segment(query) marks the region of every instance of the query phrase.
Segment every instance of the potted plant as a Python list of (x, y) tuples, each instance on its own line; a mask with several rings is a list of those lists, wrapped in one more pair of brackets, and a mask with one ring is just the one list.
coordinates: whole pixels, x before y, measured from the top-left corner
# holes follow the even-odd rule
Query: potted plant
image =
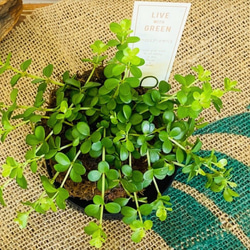
[[(10, 95), (11, 105), (0, 103), (2, 117), (1, 139), (3, 143), (9, 132), (30, 123), (32, 132), (26, 136), (26, 142), (30, 147), (23, 162), (18, 162), (10, 155), (1, 167), (3, 177), (10, 177), (0, 187), (0, 203), (6, 205), (3, 196), (3, 191), (11, 181), (15, 180), (20, 187), (26, 189), (27, 183), (25, 176), (26, 171), (37, 172), (38, 163), (45, 160), (53, 177), (40, 176), (44, 191), (34, 202), (22, 202), (30, 208), (24, 212), (18, 212), (15, 220), (21, 228), (26, 227), (29, 215), (34, 211), (44, 213), (49, 210), (65, 209), (65, 200), (74, 193), (71, 189), (77, 188), (85, 195), (81, 199), (90, 199), (85, 208), (85, 213), (96, 218), (98, 222), (91, 221), (83, 230), (91, 236), (90, 244), (99, 248), (107, 237), (102, 228), (102, 224), (105, 212), (122, 215), (124, 223), (129, 224), (133, 232), (131, 237), (134, 242), (139, 242), (152, 227), (154, 223), (144, 217), (154, 212), (161, 222), (167, 218), (167, 212), (172, 210), (169, 196), (162, 194), (166, 187), (160, 188), (170, 176), (171, 181), (177, 168), (188, 175), (188, 180), (200, 175), (206, 178), (205, 186), (215, 192), (222, 192), (225, 200), (230, 202), (239, 195), (233, 190), (237, 185), (231, 180), (230, 169), (226, 169), (227, 159), (217, 159), (213, 152), (208, 157), (202, 157), (198, 154), (203, 144), (198, 137), (195, 141), (190, 137), (195, 130), (206, 125), (200, 115), (203, 110), (213, 105), (219, 112), (222, 107), (221, 96), (230, 91), (237, 91), (236, 82), (225, 78), (224, 83), (224, 90), (211, 88), (210, 73), (201, 66), (193, 67), (194, 75), (175, 75), (175, 79), (181, 86), (179, 91), (172, 93), (170, 84), (165, 81), (160, 81), (157, 87), (144, 88), (140, 85), (143, 81), (140, 66), (144, 64), (144, 60), (138, 56), (139, 48), (130, 49), (129, 44), (138, 42), (140, 38), (131, 36), (130, 20), (125, 19), (118, 23), (110, 23), (110, 30), (115, 34), (116, 38), (105, 43), (97, 39), (91, 46), (93, 57), (81, 61), (92, 64), (92, 68), (81, 75), (70, 75), (68, 71), (63, 74), (62, 81), (52, 80), (53, 67), (51, 63), (43, 69), (43, 76), (37, 76), (30, 73), (28, 69), (31, 59), (22, 63), (19, 70), (10, 65), (11, 54), (4, 62), (0, 62), (0, 75), (7, 70), (15, 72), (10, 81), (13, 89)], [(19, 105), (18, 100), (18, 91), (15, 87), (21, 77), (30, 77), (33, 84), (38, 84), (36, 97), (32, 106)], [(48, 100), (43, 99), (48, 84), (55, 86)], [(107, 52), (110, 48), (115, 50), (114, 57), (108, 60)], [(155, 193), (155, 197), (148, 197), (150, 192)], [(17, 122), (13, 125), (12, 120), (22, 120)]]

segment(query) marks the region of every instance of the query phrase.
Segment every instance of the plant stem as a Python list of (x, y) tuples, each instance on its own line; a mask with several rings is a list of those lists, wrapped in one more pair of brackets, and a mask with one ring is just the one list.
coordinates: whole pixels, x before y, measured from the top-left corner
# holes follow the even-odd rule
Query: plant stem
[(77, 159), (81, 152), (81, 150), (79, 150), (76, 155), (72, 162), (71, 163), (69, 169), (68, 169), (66, 174), (60, 186), (61, 187), (63, 187), (69, 175), (74, 163)]
[[(102, 173), (102, 191), (101, 196), (104, 201), (105, 191), (105, 173)], [(104, 205), (103, 204), (101, 205), (100, 216), (99, 225), (102, 226), (103, 216), (104, 209)], [(103, 145), (102, 152), (102, 161), (105, 161), (105, 148)], [(106, 136), (106, 128), (104, 128), (103, 133), (103, 138), (107, 137)]]
[(47, 79), (34, 75), (30, 74), (25, 71), (25, 72), (19, 70), (9, 65), (7, 68), (7, 69), (11, 69), (10, 70), (19, 74), (23, 77), (27, 77), (33, 79), (38, 79), (46, 82), (51, 83), (55, 85), (62, 86), (64, 86), (64, 84), (60, 82), (58, 82), (49, 78)]
[(132, 193), (134, 194), (134, 198), (136, 206), (140, 221), (143, 222), (142, 216), (139, 208), (139, 204), (137, 196), (137, 193), (136, 192)]

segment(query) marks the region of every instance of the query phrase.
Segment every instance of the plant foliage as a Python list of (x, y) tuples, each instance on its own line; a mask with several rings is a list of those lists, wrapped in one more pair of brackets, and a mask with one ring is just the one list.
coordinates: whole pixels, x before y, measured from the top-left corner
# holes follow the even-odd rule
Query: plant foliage
[[(131, 36), (130, 21), (126, 19), (118, 23), (110, 23), (110, 29), (116, 37), (106, 43), (97, 40), (90, 46), (93, 52), (93, 57), (81, 60), (85, 63), (90, 63), (92, 67), (87, 80), (83, 82), (65, 71), (62, 82), (53, 80), (53, 65), (49, 64), (42, 71), (42, 76), (36, 76), (29, 73), (30, 59), (22, 63), (19, 70), (10, 65), (10, 53), (4, 63), (0, 60), (0, 75), (9, 70), (15, 73), (10, 81), (13, 89), (10, 95), (11, 105), (0, 103), (1, 125), (0, 136), (3, 143), (9, 133), (23, 125), (30, 124), (33, 131), (26, 136), (26, 142), (30, 147), (23, 162), (17, 162), (14, 158), (9, 156), (1, 167), (3, 177), (8, 177), (7, 181), (0, 186), (0, 203), (5, 206), (3, 191), (13, 179), (22, 188), (27, 189), (26, 172), (30, 170), (36, 174), (39, 161), (53, 159), (55, 174), (52, 179), (40, 176), (44, 191), (34, 202), (27, 201), (22, 203), (30, 208), (27, 212), (19, 212), (15, 220), (22, 229), (26, 226), (31, 212), (45, 213), (49, 210), (65, 209), (65, 200), (70, 196), (64, 186), (67, 177), (76, 182), (81, 182), (83, 176), (96, 183), (101, 195), (93, 196), (93, 203), (85, 208), (86, 214), (97, 218), (99, 222), (91, 222), (83, 230), (91, 236), (90, 245), (100, 248), (107, 237), (102, 226), (104, 210), (114, 214), (122, 213), (124, 223), (129, 224), (133, 232), (131, 237), (134, 242), (139, 242), (152, 227), (154, 222), (143, 219), (152, 212), (162, 221), (166, 220), (168, 211), (171, 211), (170, 197), (162, 194), (158, 188), (157, 181), (173, 174), (176, 167), (180, 167), (189, 180), (200, 175), (207, 179), (205, 186), (215, 192), (222, 192), (225, 200), (230, 202), (239, 195), (232, 189), (237, 186), (231, 179), (230, 169), (226, 169), (227, 161), (223, 159), (218, 160), (213, 151), (209, 157), (201, 157), (198, 153), (203, 145), (198, 137), (194, 143), (190, 138), (195, 130), (206, 125), (200, 117), (200, 113), (212, 105), (219, 111), (222, 107), (221, 96), (230, 91), (237, 91), (236, 82), (225, 78), (225, 89), (213, 89), (211, 82), (211, 73), (199, 65), (192, 68), (195, 73), (184, 76), (175, 74), (175, 81), (180, 84), (179, 92), (171, 93), (171, 85), (163, 80), (159, 82), (158, 88), (140, 88), (142, 73), (140, 67), (145, 61), (138, 56), (139, 48), (130, 48), (129, 44), (138, 42), (140, 38)], [(26, 106), (18, 104), (18, 90), (14, 87), (22, 77), (29, 77), (38, 86), (33, 106)], [(121, 197), (111, 201), (105, 201), (105, 190), (120, 186), (127, 192), (127, 198)], [(57, 85), (56, 100), (53, 107), (47, 107), (44, 95), (48, 85)], [(79, 159), (81, 155), (87, 155), (100, 160), (95, 169), (88, 171)], [(147, 202), (147, 197), (142, 197), (138, 194), (149, 185), (153, 185), (157, 192), (157, 197), (152, 203)], [(147, 160), (146, 172), (136, 170), (133, 165), (133, 158)], [(93, 75), (104, 66), (103, 71), (105, 78), (104, 82), (93, 81)], [(60, 172), (65, 172), (65, 178), (57, 189), (54, 183)], [(116, 49), (114, 57), (108, 60), (106, 53), (111, 47)], [(129, 201), (135, 202), (135, 208), (127, 205)], [(13, 126), (12, 119), (20, 121)], [(67, 142), (61, 138), (62, 130)], [(15, 116), (15, 110), (22, 110)]]

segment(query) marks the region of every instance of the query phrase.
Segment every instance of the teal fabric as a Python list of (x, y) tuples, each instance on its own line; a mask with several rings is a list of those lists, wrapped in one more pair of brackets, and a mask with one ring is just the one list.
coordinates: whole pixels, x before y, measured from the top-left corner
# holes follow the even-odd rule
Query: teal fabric
[[(226, 229), (219, 218), (206, 207), (199, 203), (199, 201), (184, 192), (171, 186), (165, 193), (170, 195), (173, 206), (173, 211), (168, 213), (168, 219), (164, 222), (160, 222), (154, 214), (150, 216), (154, 223), (154, 229), (167, 243), (171, 247), (175, 249), (188, 249), (192, 250), (197, 249), (248, 249), (230, 230)], [(226, 213), (232, 220), (236, 222), (238, 227), (243, 231), (246, 236), (250, 238), (250, 188), (249, 184), (250, 178), (250, 168), (241, 162), (226, 155), (221, 152), (214, 152), (218, 159), (225, 158), (228, 160), (228, 166), (233, 168), (232, 172), (233, 179), (238, 185), (236, 191), (241, 195), (230, 203), (223, 200), (222, 193), (214, 193), (204, 187), (206, 179), (202, 177), (196, 178), (187, 183), (187, 175), (182, 174), (180, 168), (176, 177), (176, 181), (186, 184), (204, 194), (212, 201), (222, 213)], [(221, 133), (240, 135), (250, 138), (250, 112), (240, 114), (225, 118), (215, 122), (195, 132), (196, 135), (200, 134)], [(201, 156), (207, 156), (211, 151), (201, 151)]]

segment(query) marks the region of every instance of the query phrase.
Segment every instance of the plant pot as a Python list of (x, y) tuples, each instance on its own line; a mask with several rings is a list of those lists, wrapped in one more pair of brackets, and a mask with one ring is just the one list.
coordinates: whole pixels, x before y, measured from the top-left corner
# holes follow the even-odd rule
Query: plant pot
[[(77, 197), (71, 196), (66, 200), (74, 207), (75, 207), (81, 211), (84, 212), (85, 207), (88, 205), (93, 204), (93, 200), (84, 200)], [(174, 180), (178, 170), (177, 166), (174, 173), (170, 176), (166, 176), (163, 180), (156, 179), (158, 186), (159, 189), (161, 193), (165, 192), (171, 185), (173, 181)], [(157, 197), (157, 192), (152, 182), (143, 192), (143, 196), (147, 198), (147, 202), (150, 203), (154, 201)], [(123, 216), (122, 215), (121, 213), (116, 214), (112, 214), (105, 210), (104, 211), (104, 219), (115, 220), (121, 220)], [(46, 160), (46, 167), (50, 178), (52, 178), (53, 177), (52, 168), (50, 161)], [(136, 207), (135, 203), (131, 200), (126, 205), (136, 209)], [(60, 185), (61, 184), (59, 182), (55, 182), (54, 184), (57, 189)]]

